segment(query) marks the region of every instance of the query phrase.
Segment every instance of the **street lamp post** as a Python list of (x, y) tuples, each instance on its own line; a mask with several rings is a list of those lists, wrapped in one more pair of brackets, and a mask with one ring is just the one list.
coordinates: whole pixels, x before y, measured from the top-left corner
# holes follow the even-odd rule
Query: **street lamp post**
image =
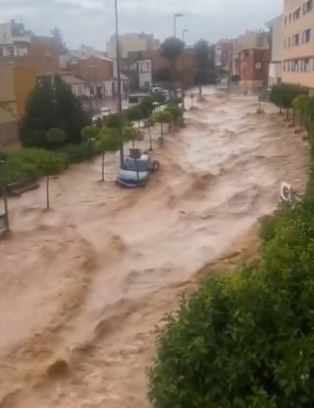
[(118, 134), (120, 146), (120, 167), (122, 168), (124, 160), (123, 140), (122, 133), (122, 105), (121, 84), (120, 61), (120, 51), (119, 30), (118, 9), (118, 5), (117, 0), (113, 0), (115, 1), (115, 17), (116, 39), (116, 56), (117, 66), (118, 98), (117, 110), (119, 115), (119, 128), (118, 130), (119, 134)]
[(185, 34), (189, 32), (189, 30), (187, 29), (183, 29), (182, 34), (182, 41), (185, 42)]
[(177, 18), (179, 18), (183, 17), (183, 14), (181, 13), (178, 13), (174, 14), (174, 36), (176, 39), (177, 35)]

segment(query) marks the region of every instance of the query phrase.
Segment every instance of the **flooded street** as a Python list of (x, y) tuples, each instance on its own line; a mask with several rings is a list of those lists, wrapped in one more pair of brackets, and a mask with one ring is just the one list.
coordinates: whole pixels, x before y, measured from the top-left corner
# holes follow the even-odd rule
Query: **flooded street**
[[(175, 306), (177, 293), (192, 281), (199, 270), (207, 264), (214, 261), (252, 228), (261, 216), (272, 212), (278, 204), (280, 182), (287, 181), (302, 193), (306, 182), (308, 151), (307, 143), (290, 128), (272, 105), (264, 105), (265, 114), (257, 114), (257, 98), (229, 95), (208, 89), (203, 101), (186, 113), (186, 128), (167, 136), (165, 146), (154, 151), (162, 167), (145, 189), (133, 191), (119, 189), (114, 182), (118, 166), (118, 156), (106, 156), (106, 183), (99, 183), (101, 170), (100, 159), (74, 166), (64, 174), (51, 182), (52, 211), (45, 212), (45, 182), (38, 190), (10, 200), (12, 235), (8, 240), (0, 241), (0, 307), (3, 312), (0, 319), (0, 407), (27, 408), (121, 408), (144, 408), (150, 406), (146, 400), (146, 369), (154, 354), (154, 330), (161, 317)], [(153, 136), (158, 137), (159, 128), (155, 128)]]

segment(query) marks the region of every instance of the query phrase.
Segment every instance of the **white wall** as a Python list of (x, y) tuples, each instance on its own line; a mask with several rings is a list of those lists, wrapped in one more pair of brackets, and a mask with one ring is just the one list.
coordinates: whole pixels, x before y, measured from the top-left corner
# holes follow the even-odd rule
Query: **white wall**
[(271, 24), (272, 30), (272, 39), (271, 37), (272, 51), (271, 60), (274, 61), (282, 61), (283, 59), (284, 34), (284, 20), (282, 15), (277, 18), (273, 20)]
[(142, 89), (151, 89), (153, 80), (152, 75), (152, 61), (150, 60), (140, 60), (142, 61), (138, 61), (138, 68), (139, 88)]
[(278, 83), (279, 81), (282, 77), (282, 63), (280, 62), (272, 62), (274, 63), (270, 63), (269, 70), (269, 86), (271, 86)]
[[(148, 35), (135, 33), (131, 33), (129, 34), (124, 34), (119, 36), (120, 44), (120, 52), (122, 58), (127, 58), (129, 52), (134, 52), (145, 51), (150, 48), (159, 48), (159, 41), (155, 39), (153, 41), (149, 33)], [(109, 58), (116, 59), (116, 38), (114, 35), (107, 43), (107, 51)]]

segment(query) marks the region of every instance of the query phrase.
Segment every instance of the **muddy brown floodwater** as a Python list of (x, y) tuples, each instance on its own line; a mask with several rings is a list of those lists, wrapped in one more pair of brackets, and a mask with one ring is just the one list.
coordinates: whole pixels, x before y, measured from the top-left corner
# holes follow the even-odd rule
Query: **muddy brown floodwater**
[(266, 114), (256, 114), (257, 104), (253, 97), (231, 96), (207, 88), (204, 99), (186, 114), (186, 128), (168, 136), (164, 148), (154, 151), (163, 166), (145, 189), (133, 191), (119, 189), (114, 183), (119, 155), (106, 157), (106, 183), (99, 183), (100, 160), (75, 166), (51, 183), (53, 210), (44, 212), (44, 182), (39, 190), (10, 201), (12, 230), (11, 238), (0, 242), (0, 407), (27, 408), (147, 407), (145, 368), (149, 365), (154, 352), (154, 330), (161, 317), (175, 306), (177, 293), (194, 279), (200, 268), (216, 259), (253, 227), (261, 216), (272, 212), (278, 204), (280, 181), (288, 181), (301, 193), (306, 181), (308, 154), (307, 143), (288, 126), (272, 105), (265, 105)]

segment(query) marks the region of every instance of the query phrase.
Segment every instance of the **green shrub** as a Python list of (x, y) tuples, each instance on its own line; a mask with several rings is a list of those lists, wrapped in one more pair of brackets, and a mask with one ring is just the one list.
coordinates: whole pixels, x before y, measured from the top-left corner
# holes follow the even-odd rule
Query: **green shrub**
[(4, 170), (4, 178), (7, 183), (10, 183), (23, 180), (37, 178), (43, 176), (42, 170), (45, 164), (49, 165), (55, 174), (67, 168), (69, 161), (67, 156), (62, 153), (57, 153), (42, 149), (30, 148), (29, 149), (13, 150), (7, 151), (7, 159)]
[(245, 268), (229, 279), (208, 279), (190, 299), (183, 300), (177, 314), (168, 318), (166, 326), (158, 334), (159, 345), (158, 359), (151, 373), (150, 397), (155, 407), (162, 408), (177, 406), (181, 408), (227, 407), (309, 407), (314, 405), (313, 385), (314, 381), (314, 244), (314, 221), (302, 207), (288, 211), (278, 224), (274, 225), (273, 237), (263, 247), (263, 260), (258, 268)]
[(46, 132), (45, 137), (45, 143), (48, 149), (55, 149), (60, 147), (63, 146), (66, 140), (66, 136), (65, 132), (61, 129), (55, 128), (53, 128)]
[(90, 144), (86, 143), (81, 143), (83, 144), (75, 145), (68, 145), (63, 148), (62, 151), (68, 158), (70, 163), (80, 163), (88, 160), (95, 156), (97, 154), (95, 150)]

